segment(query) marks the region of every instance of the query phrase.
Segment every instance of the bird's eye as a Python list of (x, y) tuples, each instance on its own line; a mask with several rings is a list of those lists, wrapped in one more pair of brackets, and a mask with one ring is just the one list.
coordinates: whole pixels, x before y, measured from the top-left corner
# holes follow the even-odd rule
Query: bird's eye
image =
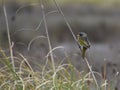
[(86, 33), (82, 32), (81, 33), (80, 31), (79, 36), (84, 37), (88, 36), (87, 35)]
[(81, 36), (83, 36), (83, 33), (78, 34)]

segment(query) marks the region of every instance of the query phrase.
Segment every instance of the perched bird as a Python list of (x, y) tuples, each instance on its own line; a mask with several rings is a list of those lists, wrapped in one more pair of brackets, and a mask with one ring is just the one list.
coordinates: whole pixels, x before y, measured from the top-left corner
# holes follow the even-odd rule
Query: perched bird
[(81, 49), (82, 55), (83, 60), (84, 59), (86, 54), (86, 51), (89, 47), (90, 49), (90, 44), (88, 40), (87, 34), (83, 32), (79, 32), (79, 35), (78, 33), (77, 37), (79, 48)]

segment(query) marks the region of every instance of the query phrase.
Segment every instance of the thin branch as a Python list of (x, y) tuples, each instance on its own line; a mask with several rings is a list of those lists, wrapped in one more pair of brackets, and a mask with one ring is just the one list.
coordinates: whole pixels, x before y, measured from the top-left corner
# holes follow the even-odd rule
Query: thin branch
[[(41, 0), (41, 6), (43, 18), (44, 23), (47, 37), (49, 47), (49, 51), (53, 50), (52, 49), (52, 48), (49, 36), (47, 24), (45, 13), (44, 6)], [(52, 51), (50, 54), (50, 56), (52, 64), (53, 70), (55, 73), (55, 65), (53, 55)]]
[[(77, 39), (76, 38), (75, 34), (74, 34), (72, 29), (70, 25), (62, 11), (56, 0), (53, 0), (58, 10), (63, 17), (65, 22), (69, 29), (75, 41), (79, 47), (81, 51), (81, 46), (79, 44)], [(87, 64), (88, 67), (92, 75), (98, 90), (99, 90), (99, 87), (95, 76), (89, 63), (86, 57), (84, 59)]]
[(99, 90), (99, 87), (95, 76), (89, 63), (86, 57), (84, 59), (91, 73), (96, 85), (98, 90)]
[(56, 0), (53, 0), (58, 10), (63, 17), (64, 20), (70, 31), (75, 41), (79, 47), (81, 51), (81, 46), (79, 44), (77, 39), (76, 38), (75, 34), (74, 34), (72, 29), (68, 21), (62, 11)]
[(12, 64), (13, 70), (15, 73), (15, 67), (14, 63), (13, 52), (12, 47), (13, 49), (13, 43), (11, 42), (10, 33), (9, 27), (7, 14), (5, 5), (4, 4), (3, 2), (3, 8), (5, 19), (6, 26), (7, 30), (8, 40), (10, 53)]

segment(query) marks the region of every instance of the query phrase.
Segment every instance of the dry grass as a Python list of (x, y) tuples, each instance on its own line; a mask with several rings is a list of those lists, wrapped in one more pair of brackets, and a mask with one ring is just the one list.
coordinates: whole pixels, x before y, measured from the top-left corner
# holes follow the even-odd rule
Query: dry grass
[[(73, 63), (68, 62), (68, 64), (64, 64), (62, 63), (56, 64), (53, 55), (53, 51), (57, 49), (64, 48), (62, 47), (56, 47), (52, 48), (49, 35), (46, 18), (46, 13), (45, 15), (44, 8), (45, 8), (44, 3), (39, 4), (41, 5), (43, 18), (43, 23), (45, 28), (46, 36), (43, 38), (47, 38), (49, 49), (49, 51), (45, 58), (46, 58), (46, 62), (45, 65), (38, 64), (40, 65), (37, 66), (41, 69), (38, 71), (33, 69), (31, 65), (29, 64), (29, 60), (27, 60), (27, 58), (20, 53), (17, 55), (20, 57), (16, 57), (13, 55), (13, 51), (12, 47), (14, 47), (14, 45), (11, 41), (9, 31), (9, 25), (7, 17), (7, 14), (5, 6), (3, 6), (6, 23), (8, 36), (9, 46), (9, 54), (7, 54), (1, 47), (0, 50), (0, 54), (1, 56), (0, 61), (2, 64), (1, 68), (0, 69), (0, 90), (93, 90), (93, 88), (96, 90), (113, 90), (112, 83), (109, 86), (109, 83), (105, 77), (106, 73), (105, 74), (106, 65), (104, 65), (104, 68), (102, 74), (96, 72), (92, 70), (91, 66), (90, 66), (88, 61), (86, 57), (85, 59), (86, 63), (89, 70), (88, 72), (86, 71), (79, 71), (71, 64)], [(56, 1), (57, 0), (53, 0), (56, 6), (58, 11), (62, 16), (63, 17), (65, 22), (68, 27), (71, 34), (76, 42), (77, 44), (77, 41), (72, 29), (70, 26), (70, 25), (63, 13), (59, 5)], [(98, 81), (100, 82), (98, 85), (98, 82), (96, 78), (96, 76), (100, 77), (102, 79)], [(43, 36), (39, 36), (41, 37), (37, 37), (34, 39), (40, 38)], [(30, 43), (28, 48), (30, 49), (30, 45), (33, 40)], [(65, 54), (66, 58), (68, 57)], [(68, 60), (69, 62), (69, 57)]]

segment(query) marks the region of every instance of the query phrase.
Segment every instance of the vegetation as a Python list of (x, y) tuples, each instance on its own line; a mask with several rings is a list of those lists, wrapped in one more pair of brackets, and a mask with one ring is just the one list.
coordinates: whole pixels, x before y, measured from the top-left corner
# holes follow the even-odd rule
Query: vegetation
[[(43, 19), (43, 23), (45, 27), (46, 37), (48, 42), (49, 50), (48, 54), (46, 56), (46, 61), (45, 65), (40, 65), (39, 63), (38, 67), (40, 68), (39, 72), (38, 70), (34, 70), (30, 64), (29, 65), (29, 60), (20, 53), (17, 55), (20, 55), (16, 57), (14, 56), (12, 46), (13, 48), (14, 45), (13, 41), (12, 43), (10, 37), (8, 21), (7, 16), (6, 9), (5, 5), (3, 6), (5, 19), (6, 23), (8, 39), (9, 43), (9, 54), (5, 53), (7, 52), (1, 48), (0, 49), (0, 54), (1, 56), (0, 61), (2, 64), (0, 70), (0, 90), (94, 90), (92, 89), (99, 90), (113, 90), (112, 83), (107, 82), (106, 77), (105, 66), (104, 64), (104, 68), (102, 74), (101, 74), (97, 72), (93, 71), (86, 57), (85, 58), (84, 60), (86, 61), (88, 69), (90, 70), (86, 71), (79, 71), (71, 64), (73, 63), (68, 62), (68, 64), (64, 64), (62, 63), (56, 64), (54, 60), (53, 54), (52, 52), (57, 49), (63, 47), (58, 47), (52, 48), (51, 45), (50, 37), (49, 36), (47, 24), (44, 9), (44, 5), (42, 2), (41, 4)], [(65, 22), (73, 36), (76, 42), (77, 42), (76, 38), (73, 32), (72, 33), (72, 29), (69, 24), (69, 23), (65, 17), (59, 5), (56, 1), (57, 0), (53, 0), (58, 10), (63, 17), (65, 21)], [(100, 78), (99, 82), (96, 78), (96, 76), (100, 77)], [(69, 59), (66, 55), (66, 59), (67, 57), (69, 62)]]

